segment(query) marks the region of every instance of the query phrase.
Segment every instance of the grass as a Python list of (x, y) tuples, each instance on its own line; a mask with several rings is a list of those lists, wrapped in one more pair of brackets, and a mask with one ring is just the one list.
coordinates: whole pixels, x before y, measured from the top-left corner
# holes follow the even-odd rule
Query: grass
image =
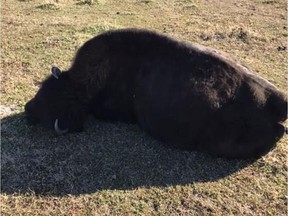
[(287, 136), (278, 142), (277, 148), (256, 161), (219, 159), (195, 152), (185, 152), (167, 148), (142, 132), (137, 126), (118, 123), (115, 124), (89, 119), (83, 133), (57, 137), (52, 132), (26, 125), (23, 113), (23, 106), (36, 92), (41, 82), (49, 73), (51, 65), (56, 65), (64, 70), (68, 68), (77, 49), (88, 39), (106, 30), (128, 27), (137, 27), (153, 29), (182, 40), (198, 43), (220, 49), (236, 56), (244, 63), (284, 91), (287, 84), (287, 53), (285, 48), (287, 44), (286, 2), (282, 0), (267, 1), (261, 0), (210, 0), (208, 5), (207, 1), (193, 0), (170, 0), (128, 1), (101, 0), (97, 1), (47, 0), (6, 0), (1, 3), (1, 104), (1, 215), (274, 215), (287, 215)]

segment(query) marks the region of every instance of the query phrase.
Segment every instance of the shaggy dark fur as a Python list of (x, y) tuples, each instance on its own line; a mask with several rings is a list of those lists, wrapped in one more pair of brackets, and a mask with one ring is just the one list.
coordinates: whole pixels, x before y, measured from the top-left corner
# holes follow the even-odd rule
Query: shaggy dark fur
[(203, 46), (187, 44), (153, 32), (144, 30), (129, 29), (125, 30), (108, 31), (86, 42), (79, 50), (72, 66), (68, 71), (58, 74), (59, 78), (49, 77), (43, 84), (36, 96), (26, 104), (25, 108), (28, 118), (37, 120), (47, 127), (53, 128), (57, 118), (59, 128), (66, 129), (70, 132), (81, 131), (87, 114), (92, 114), (98, 119), (138, 123), (147, 133), (169, 145), (188, 150), (197, 150), (219, 156), (244, 158), (258, 156), (269, 151), (284, 134), (284, 128), (280, 123), (287, 119), (287, 98), (281, 93), (274, 86), (234, 60), (226, 54)]

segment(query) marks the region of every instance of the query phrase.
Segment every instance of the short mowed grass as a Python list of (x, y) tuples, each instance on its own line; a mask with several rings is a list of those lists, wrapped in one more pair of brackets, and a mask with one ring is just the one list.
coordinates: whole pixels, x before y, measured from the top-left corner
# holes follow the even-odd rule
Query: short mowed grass
[(287, 78), (287, 9), (285, 0), (211, 0), (207, 1), (195, 0), (93, 0), (1, 0), (1, 186), (1, 215), (274, 215), (287, 215), (287, 136), (280, 140), (274, 150), (257, 160), (229, 160), (218, 158), (196, 152), (189, 152), (166, 148), (159, 142), (148, 136), (135, 125), (103, 122), (91, 118), (87, 122), (84, 133), (57, 136), (52, 132), (39, 127), (27, 125), (23, 113), (23, 107), (28, 100), (35, 95), (44, 78), (48, 75), (52, 65), (57, 65), (63, 70), (68, 69), (78, 48), (88, 39), (106, 30), (133, 27), (152, 29), (185, 41), (206, 45), (228, 52), (282, 90), (286, 92)]

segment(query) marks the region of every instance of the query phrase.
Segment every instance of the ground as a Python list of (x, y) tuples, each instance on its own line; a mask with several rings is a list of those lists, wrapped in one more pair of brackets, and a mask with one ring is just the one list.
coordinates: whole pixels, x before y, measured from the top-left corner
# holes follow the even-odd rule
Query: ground
[(36, 92), (41, 82), (49, 73), (52, 64), (64, 70), (68, 68), (76, 51), (84, 41), (106, 30), (130, 27), (153, 29), (184, 41), (201, 44), (225, 51), (235, 56), (242, 62), (285, 92), (287, 85), (287, 9), (285, 0), (133, 0), (119, 1), (115, 0), (3, 0), (1, 4), (1, 148), (1, 215), (274, 215), (287, 215), (287, 184), (286, 180), (287, 166), (287, 136), (280, 140), (274, 150), (257, 160), (226, 160), (195, 152), (188, 152), (167, 148), (141, 131), (136, 125), (117, 123), (106, 123), (90, 118), (83, 133), (56, 136), (53, 132), (37, 127), (27, 125), (23, 113), (23, 106)]

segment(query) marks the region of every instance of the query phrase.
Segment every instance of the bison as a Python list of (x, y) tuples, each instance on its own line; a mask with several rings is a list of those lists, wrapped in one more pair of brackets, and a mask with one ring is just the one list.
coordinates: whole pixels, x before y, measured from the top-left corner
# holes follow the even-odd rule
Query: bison
[(45, 126), (54, 130), (59, 134), (82, 131), (84, 122), (87, 115), (91, 115), (103, 120), (136, 123), (148, 134), (168, 145), (187, 150), (204, 152), (223, 157), (236, 158), (258, 157), (269, 151), (284, 134), (285, 128), (281, 123), (287, 119), (287, 98), (273, 85), (225, 53), (206, 47), (182, 42), (152, 31), (135, 29), (124, 29), (104, 32), (88, 41), (79, 49), (70, 69), (64, 72), (56, 67), (52, 67), (52, 75), (45, 80), (34, 98), (25, 105), (25, 111), (29, 120), (41, 122)]

